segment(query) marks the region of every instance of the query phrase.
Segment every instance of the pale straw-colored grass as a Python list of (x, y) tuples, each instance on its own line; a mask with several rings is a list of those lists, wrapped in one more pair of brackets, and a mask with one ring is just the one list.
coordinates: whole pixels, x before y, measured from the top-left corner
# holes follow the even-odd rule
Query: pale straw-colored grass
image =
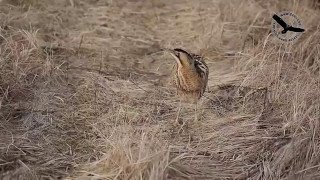
[[(320, 178), (319, 105), (319, 63), (320, 56), (319, 7), (307, 1), (218, 0), (194, 1), (129, 1), (47, 0), (18, 1), (2, 0), (0, 10), (0, 179), (213, 179), (316, 179)], [(199, 104), (198, 121), (193, 120), (194, 115), (193, 106), (185, 105), (180, 117), (186, 122), (183, 126), (174, 124), (178, 102), (173, 88), (168, 81), (173, 60), (160, 49), (180, 47), (205, 56), (210, 69), (208, 90)], [(288, 9), (298, 15), (307, 31), (294, 43), (284, 44), (276, 40), (270, 33), (272, 13)]]

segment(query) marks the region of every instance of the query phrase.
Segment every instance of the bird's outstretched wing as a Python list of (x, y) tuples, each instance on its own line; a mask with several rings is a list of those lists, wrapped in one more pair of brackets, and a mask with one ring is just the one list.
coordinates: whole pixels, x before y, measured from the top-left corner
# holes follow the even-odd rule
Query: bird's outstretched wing
[(284, 28), (286, 28), (288, 26), (287, 23), (282, 20), (278, 15), (274, 14), (273, 17), (274, 20), (278, 23)]
[(305, 30), (301, 28), (294, 27), (290, 26), (289, 28), (288, 26), (288, 31), (299, 32), (304, 32)]

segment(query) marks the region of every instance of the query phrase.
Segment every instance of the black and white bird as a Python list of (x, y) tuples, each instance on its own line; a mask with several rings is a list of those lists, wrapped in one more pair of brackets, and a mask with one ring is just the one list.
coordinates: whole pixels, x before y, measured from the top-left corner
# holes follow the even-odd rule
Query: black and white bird
[(298, 32), (304, 32), (305, 30), (301, 28), (297, 27), (294, 27), (287, 24), (283, 19), (278, 16), (279, 15), (274, 14), (273, 17), (274, 20), (281, 26), (282, 26), (283, 30), (280, 32), (283, 34), (287, 33), (287, 31)]

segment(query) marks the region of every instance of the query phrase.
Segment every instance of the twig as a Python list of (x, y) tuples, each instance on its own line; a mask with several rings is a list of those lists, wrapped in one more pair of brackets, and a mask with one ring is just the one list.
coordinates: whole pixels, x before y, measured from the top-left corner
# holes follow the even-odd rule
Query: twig
[(77, 54), (79, 54), (80, 50), (83, 40), (84, 37), (85, 36), (81, 35), (81, 39), (78, 47)]
[(99, 71), (98, 69), (100, 75), (103, 64), (103, 51), (101, 51), (101, 58), (99, 66)]

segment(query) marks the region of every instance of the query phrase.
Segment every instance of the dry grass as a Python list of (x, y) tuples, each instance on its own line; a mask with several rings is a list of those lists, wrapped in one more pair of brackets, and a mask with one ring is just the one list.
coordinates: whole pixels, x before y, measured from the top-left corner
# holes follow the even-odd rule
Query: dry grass
[[(164, 1), (95, 1), (91, 0), (23, 1), (5, 0), (0, 2), (0, 104), (0, 179), (285, 179), (320, 179), (320, 128), (319, 79), (320, 53), (319, 8), (306, 1), (265, 1), (255, 0), (235, 1)], [(159, 50), (164, 47), (182, 47), (205, 55), (210, 69), (209, 88), (199, 107), (199, 122), (193, 121), (194, 114), (193, 107), (187, 105), (182, 112), (182, 118), (186, 123), (183, 127), (174, 124), (178, 101), (173, 88), (167, 83), (173, 61)], [(283, 10), (290, 10), (299, 16), (307, 30), (297, 42), (290, 44), (281, 43), (270, 36), (271, 14)]]

